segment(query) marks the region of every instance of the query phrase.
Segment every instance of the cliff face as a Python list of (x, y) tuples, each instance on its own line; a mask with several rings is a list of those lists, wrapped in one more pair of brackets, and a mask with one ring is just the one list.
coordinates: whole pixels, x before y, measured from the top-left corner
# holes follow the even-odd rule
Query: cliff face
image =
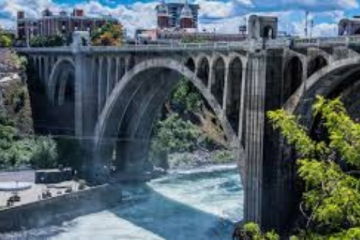
[(21, 59), (13, 53), (7, 50), (2, 49), (0, 52), (0, 115), (19, 131), (19, 134), (33, 134), (33, 127), (31, 109), (29, 93), (27, 87), (25, 69), (22, 64)]

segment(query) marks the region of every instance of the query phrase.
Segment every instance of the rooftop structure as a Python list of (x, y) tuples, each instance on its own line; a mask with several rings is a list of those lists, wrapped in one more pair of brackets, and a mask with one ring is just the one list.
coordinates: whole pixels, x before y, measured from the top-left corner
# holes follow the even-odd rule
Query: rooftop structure
[(164, 0), (156, 6), (157, 15), (158, 19), (158, 29), (165, 29), (170, 28), (168, 29), (189, 28), (198, 28), (198, 16), (199, 4), (189, 4), (187, 1), (183, 2), (177, 2), (165, 3)]

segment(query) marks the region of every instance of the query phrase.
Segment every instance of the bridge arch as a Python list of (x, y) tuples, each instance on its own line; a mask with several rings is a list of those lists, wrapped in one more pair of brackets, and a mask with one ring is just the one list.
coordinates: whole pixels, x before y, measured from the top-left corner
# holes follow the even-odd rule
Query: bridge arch
[(222, 107), (223, 103), (224, 92), (226, 69), (226, 63), (223, 57), (221, 56), (217, 56), (213, 61), (211, 68), (212, 68), (212, 76), (210, 76), (211, 82), (211, 92)]
[(209, 60), (205, 55), (198, 60), (197, 69), (197, 77), (200, 78), (205, 86), (208, 86), (210, 73), (210, 67)]
[(53, 126), (51, 129), (51, 133), (57, 135), (73, 135), (75, 132), (75, 68), (73, 60), (70, 58), (62, 58), (57, 61), (52, 69), (49, 80), (47, 84), (47, 90), (48, 98), (51, 103), (51, 107), (48, 109), (48, 113), (51, 119), (51, 122)]
[(230, 60), (229, 66), (228, 77), (227, 93), (226, 104), (226, 114), (229, 121), (233, 129), (237, 135), (242, 132), (242, 129), (239, 129), (240, 114), (240, 110), (242, 103), (242, 98), (241, 94), (242, 94), (243, 70), (243, 64), (240, 57), (235, 57)]
[[(128, 171), (132, 170), (141, 172), (142, 169), (133, 170), (137, 167), (141, 167), (145, 164), (149, 147), (149, 143), (152, 124), (157, 115), (158, 110), (166, 99), (168, 95), (179, 80), (184, 77), (193, 83), (195, 87), (199, 90), (212, 108), (217, 116), (230, 142), (239, 155), (239, 166), (245, 166), (244, 151), (238, 142), (229, 122), (222, 114), (222, 110), (221, 106), (199, 78), (185, 66), (175, 60), (166, 58), (160, 58), (147, 60), (136, 65), (133, 69), (126, 73), (122, 80), (117, 84), (98, 119), (95, 130), (95, 137), (94, 158), (92, 163), (92, 167), (87, 170), (92, 173), (94, 178), (102, 178), (108, 175), (104, 166), (110, 164), (110, 160), (113, 153), (112, 150), (116, 144), (116, 139), (120, 138), (121, 157), (127, 161), (131, 155), (131, 162), (126, 162)], [(104, 174), (100, 176), (98, 172), (103, 172)], [(242, 177), (244, 169), (241, 169)]]
[(309, 59), (307, 69), (307, 77), (309, 77), (322, 68), (329, 64), (329, 61), (322, 55), (318, 55)]
[(311, 76), (310, 78), (306, 79), (296, 91), (288, 100), (285, 104), (284, 107), (287, 111), (296, 114), (302, 114), (304, 121), (310, 128), (313, 120), (312, 111), (312, 106), (315, 100), (316, 95), (321, 95), (327, 97), (338, 96), (350, 86), (360, 80), (360, 57), (353, 57), (355, 58), (346, 59), (337, 61), (321, 69)]
[(284, 79), (282, 87), (283, 91), (283, 96), (284, 102), (294, 93), (301, 84), (303, 80), (303, 64), (300, 58), (296, 56), (293, 56), (286, 62), (284, 70), (284, 75), (283, 79)]
[(65, 84), (67, 80), (64, 76), (69, 74), (70, 71), (74, 71), (75, 69), (75, 64), (72, 58), (62, 58), (57, 61), (52, 69), (47, 87), (48, 97), (52, 104), (57, 104), (56, 101), (56, 90), (57, 84), (59, 84), (63, 86), (62, 88), (64, 89), (63, 83), (61, 82), (65, 81)]
[(190, 57), (186, 60), (185, 65), (186, 66), (192, 71), (195, 72), (196, 67), (194, 59), (191, 57)]

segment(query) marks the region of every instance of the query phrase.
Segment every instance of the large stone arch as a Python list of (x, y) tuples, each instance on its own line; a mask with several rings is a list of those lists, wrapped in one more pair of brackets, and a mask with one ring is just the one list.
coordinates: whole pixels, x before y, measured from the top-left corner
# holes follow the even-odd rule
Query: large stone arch
[(285, 110), (291, 113), (302, 115), (302, 121), (309, 127), (311, 127), (313, 119), (312, 112), (312, 106), (315, 100), (316, 95), (321, 95), (326, 97), (338, 95), (346, 88), (360, 79), (360, 57), (353, 57), (355, 58), (346, 59), (337, 61), (321, 69), (311, 76), (310, 78), (306, 79), (296, 91), (288, 100), (284, 106)]
[(48, 97), (52, 104), (56, 104), (56, 87), (59, 81), (61, 82), (62, 81), (62, 77), (67, 74), (71, 71), (75, 71), (75, 65), (73, 59), (69, 58), (62, 58), (57, 61), (52, 69), (50, 76), (49, 81), (47, 85), (47, 89)]
[[(105, 106), (97, 122), (95, 130), (94, 157), (92, 164), (88, 164), (88, 172), (93, 179), (102, 179), (108, 177), (108, 167), (110, 163), (118, 132), (123, 130), (127, 131), (122, 137), (126, 141), (121, 144), (123, 152), (126, 156), (129, 154), (135, 154), (139, 162), (135, 164), (144, 164), (144, 159), (142, 155), (141, 150), (147, 151), (151, 128), (152, 123), (156, 116), (157, 111), (164, 101), (172, 89), (180, 79), (184, 77), (193, 83), (195, 87), (199, 90), (217, 115), (222, 126), (233, 148), (236, 149), (239, 156), (238, 162), (242, 177), (244, 177), (245, 156), (244, 151), (239, 142), (227, 119), (222, 114), (221, 106), (200, 79), (191, 71), (185, 66), (174, 60), (166, 58), (159, 58), (144, 61), (138, 64), (128, 72), (116, 86)], [(138, 151), (133, 151), (135, 147)]]

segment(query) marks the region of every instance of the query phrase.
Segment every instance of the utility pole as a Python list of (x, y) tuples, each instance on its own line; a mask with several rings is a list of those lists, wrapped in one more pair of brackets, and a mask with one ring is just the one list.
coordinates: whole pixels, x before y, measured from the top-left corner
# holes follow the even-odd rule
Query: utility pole
[(309, 13), (310, 12), (306, 11), (305, 22), (305, 29), (304, 30), (306, 39), (308, 36), (308, 17)]
[(312, 38), (312, 34), (314, 25), (314, 21), (315, 20), (311, 19), (310, 24), (310, 38)]

